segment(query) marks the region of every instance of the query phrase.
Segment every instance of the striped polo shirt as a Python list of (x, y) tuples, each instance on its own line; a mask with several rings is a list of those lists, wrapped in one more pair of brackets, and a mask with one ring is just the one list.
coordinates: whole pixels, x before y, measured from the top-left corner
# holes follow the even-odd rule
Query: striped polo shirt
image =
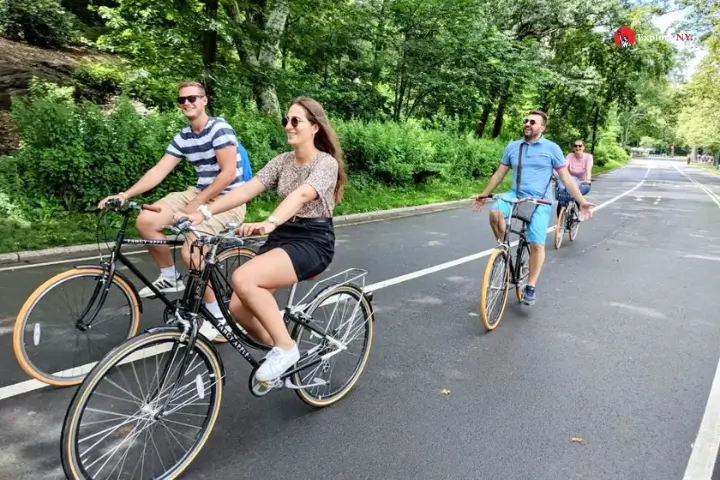
[(220, 166), (217, 161), (215, 151), (232, 144), (237, 146), (236, 174), (234, 179), (220, 194), (227, 193), (243, 184), (242, 165), (241, 153), (244, 149), (238, 140), (234, 129), (221, 117), (210, 117), (202, 132), (196, 134), (189, 125), (176, 135), (167, 148), (166, 153), (178, 158), (186, 158), (194, 167), (198, 175), (196, 186), (199, 190), (203, 190), (209, 186), (220, 172)]

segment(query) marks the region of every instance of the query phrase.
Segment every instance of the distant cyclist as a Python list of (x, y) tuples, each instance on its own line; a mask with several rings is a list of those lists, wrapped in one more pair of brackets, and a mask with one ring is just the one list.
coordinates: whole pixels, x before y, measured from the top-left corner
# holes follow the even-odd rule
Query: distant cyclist
[[(573, 144), (573, 152), (566, 155), (566, 162), (570, 175), (579, 188), (582, 195), (587, 195), (591, 189), (591, 177), (594, 160), (592, 155), (584, 151), (584, 142), (581, 140), (576, 140)], [(560, 179), (558, 182), (558, 202), (556, 214), (558, 217), (561, 208), (567, 204), (567, 192), (563, 183)]]
[[(524, 120), (523, 139), (510, 142), (504, 151), (499, 167), (490, 179), (485, 190), (475, 197), (473, 208), (476, 212), (482, 209), (484, 199), (501, 183), (509, 169), (513, 168), (513, 180), (511, 190), (502, 196), (507, 199), (518, 198), (540, 198), (549, 200), (549, 188), (553, 171), (557, 172), (561, 180), (568, 186), (568, 190), (579, 203), (583, 216), (592, 216), (591, 209), (594, 205), (585, 199), (567, 170), (567, 163), (559, 146), (542, 135), (547, 126), (547, 115), (540, 111), (531, 111)], [(528, 282), (523, 293), (523, 304), (533, 305), (537, 299), (535, 289), (545, 257), (545, 243), (552, 209), (550, 205), (537, 205), (528, 227), (528, 242), (530, 246), (530, 268)], [(494, 203), (489, 216), (491, 227), (498, 242), (503, 238), (512, 204), (499, 200)], [(516, 185), (518, 173), (520, 174), (519, 191)]]

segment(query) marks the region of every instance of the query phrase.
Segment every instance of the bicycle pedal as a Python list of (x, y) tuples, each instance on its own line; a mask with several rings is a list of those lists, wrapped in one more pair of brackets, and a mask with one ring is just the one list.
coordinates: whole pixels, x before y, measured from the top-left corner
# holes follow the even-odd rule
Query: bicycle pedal
[(297, 385), (293, 384), (289, 377), (285, 379), (285, 387), (291, 389), (299, 390), (300, 389), (310, 388), (318, 386), (322, 386), (327, 385), (328, 382), (321, 378), (315, 378), (316, 381), (310, 384), (304, 385)]

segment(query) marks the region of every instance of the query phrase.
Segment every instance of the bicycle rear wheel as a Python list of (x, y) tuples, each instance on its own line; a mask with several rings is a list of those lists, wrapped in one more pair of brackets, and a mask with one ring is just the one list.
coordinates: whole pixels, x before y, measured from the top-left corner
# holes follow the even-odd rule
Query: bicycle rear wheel
[[(139, 327), (140, 305), (134, 289), (125, 279), (115, 274), (102, 306), (98, 305), (100, 292), (106, 286), (107, 273), (100, 267), (73, 268), (54, 276), (41, 285), (28, 297), (17, 316), (13, 332), (13, 348), (15, 356), (22, 369), (34, 379), (53, 386), (71, 386), (79, 384), (95, 363), (101, 359), (114, 347), (137, 333)], [(82, 298), (76, 304), (62, 297), (62, 293), (71, 294), (89, 294), (89, 298)]]
[[(199, 336), (190, 355), (187, 369), (182, 373), (181, 366), (187, 352), (187, 339), (181, 340), (181, 331), (169, 329), (142, 334), (127, 341), (110, 352), (90, 373), (75, 394), (65, 416), (61, 434), (61, 459), (64, 473), (71, 480), (123, 478), (135, 480), (156, 479), (175, 479), (189, 466), (204, 446), (215, 424), (221, 405), (223, 389), (223, 372), (217, 353), (208, 341)], [(166, 448), (173, 452), (163, 457), (160, 450)], [(140, 386), (141, 380), (149, 380), (147, 387)], [(138, 392), (130, 391), (138, 385)]]
[[(369, 356), (373, 338), (373, 312), (369, 301), (360, 288), (354, 285), (340, 285), (319, 293), (317, 297), (310, 302), (311, 308), (304, 312), (311, 317), (309, 322), (313, 327), (339, 341), (345, 349), (338, 353), (338, 347), (332, 344), (316, 333), (300, 324), (295, 325), (292, 336), (300, 351), (301, 358), (296, 367), (310, 364), (329, 354), (333, 355), (304, 370), (299, 371), (292, 376), (293, 383), (298, 386), (310, 385), (320, 380), (326, 384), (295, 390), (301, 400), (314, 407), (326, 407), (340, 400), (353, 388), (363, 371)], [(349, 375), (335, 373), (340, 358), (346, 359), (350, 358)], [(349, 353), (353, 347), (357, 347), (358, 353)]]
[(489, 331), (493, 330), (498, 326), (503, 314), (507, 301), (509, 285), (509, 277), (508, 256), (505, 250), (495, 249), (490, 255), (483, 277), (480, 295), (480, 314), (483, 325)]

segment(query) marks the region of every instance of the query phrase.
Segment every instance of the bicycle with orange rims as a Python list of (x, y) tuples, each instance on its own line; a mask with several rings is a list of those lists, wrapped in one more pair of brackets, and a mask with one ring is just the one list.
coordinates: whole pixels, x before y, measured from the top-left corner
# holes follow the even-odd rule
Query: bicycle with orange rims
[[(18, 313), (13, 330), (13, 351), (20, 366), (31, 377), (46, 384), (58, 387), (74, 386), (80, 384), (95, 364), (120, 343), (137, 335), (143, 310), (143, 303), (135, 285), (120, 267), (125, 267), (154, 292), (148, 299), (158, 299), (165, 304), (166, 310), (173, 311), (180, 300), (171, 300), (154, 286), (122, 251), (123, 246), (165, 245), (179, 248), (188, 240), (178, 239), (153, 240), (126, 238), (130, 214), (136, 211), (160, 211), (160, 207), (110, 199), (98, 218), (98, 246), (102, 221), (105, 214), (112, 211), (121, 215), (120, 228), (107, 260), (101, 253), (98, 264), (79, 264), (52, 277), (36, 288), (26, 300)], [(233, 270), (255, 257), (255, 250), (236, 244), (227, 243), (226, 247), (216, 257), (223, 282), (216, 285), (217, 298), (227, 305), (232, 294), (230, 280)]]
[[(537, 205), (552, 205), (551, 201), (535, 198), (504, 198), (499, 195), (491, 194), (484, 198), (491, 199), (497, 199), (511, 204), (510, 220), (506, 222), (506, 227), (504, 235), (490, 255), (487, 264), (483, 277), (480, 295), (480, 314), (484, 327), (489, 331), (494, 330), (500, 323), (507, 301), (509, 287), (512, 283), (515, 287), (517, 300), (521, 302), (523, 293), (529, 274), (529, 262), (530, 252), (527, 237), (527, 230), (534, 210), (528, 214), (520, 211), (520, 206), (529, 203)], [(518, 241), (510, 242), (510, 233), (516, 233), (519, 237)], [(518, 220), (520, 224), (520, 229), (512, 229), (513, 220)], [(512, 246), (518, 246), (513, 255)]]

